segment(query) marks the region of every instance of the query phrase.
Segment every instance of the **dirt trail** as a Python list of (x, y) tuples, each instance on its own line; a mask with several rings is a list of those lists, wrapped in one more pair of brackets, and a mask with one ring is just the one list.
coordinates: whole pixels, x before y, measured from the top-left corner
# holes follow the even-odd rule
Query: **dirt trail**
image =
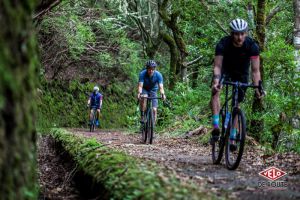
[(53, 138), (52, 140), (48, 137), (40, 137), (38, 143), (38, 158), (40, 191), (39, 200), (48, 200), (52, 199), (61, 200), (67, 200), (82, 199), (80, 196), (79, 191), (76, 189), (75, 184), (72, 180), (75, 170), (74, 166), (68, 161), (64, 159), (59, 155), (57, 153), (57, 148), (56, 150)]
[[(138, 134), (125, 134), (115, 131), (97, 131), (93, 133), (78, 129), (72, 129), (71, 131), (77, 134), (95, 138), (105, 144), (109, 147), (123, 151), (130, 155), (141, 158), (153, 160), (176, 172), (181, 179), (191, 179), (196, 183), (219, 196), (225, 196), (230, 198), (255, 199), (300, 199), (300, 156), (292, 153), (280, 155), (278, 154), (266, 158), (260, 150), (247, 146), (241, 163), (238, 169), (234, 171), (230, 171), (226, 169), (224, 164), (220, 165), (213, 165), (211, 159), (210, 146), (202, 146), (197, 142), (197, 138), (186, 139), (178, 137), (157, 136), (153, 145), (149, 145), (141, 144)], [(269, 181), (259, 176), (258, 173), (270, 166), (274, 166), (289, 173), (279, 180), (284, 181), (288, 184), (284, 189), (276, 189), (269, 187), (258, 188), (260, 183)]]

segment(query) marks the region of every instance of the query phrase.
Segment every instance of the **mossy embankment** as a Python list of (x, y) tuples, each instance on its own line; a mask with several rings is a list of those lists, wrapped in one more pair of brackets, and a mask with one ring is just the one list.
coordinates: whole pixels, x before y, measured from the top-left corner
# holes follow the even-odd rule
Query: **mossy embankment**
[(49, 81), (43, 80), (40, 85), (38, 103), (38, 117), (37, 124), (38, 128), (61, 127), (87, 127), (88, 119), (88, 115), (87, 100), (95, 84), (100, 86), (100, 91), (103, 95), (103, 104), (100, 117), (101, 123), (101, 128), (111, 128), (130, 127), (133, 121), (133, 120), (127, 116), (135, 116), (135, 104), (132, 86), (132, 83), (112, 83), (108, 85), (101, 85), (96, 82), (84, 82), (79, 80), (65, 81)]
[(111, 149), (93, 139), (87, 139), (73, 134), (63, 129), (51, 129), (50, 134), (56, 141), (60, 143), (65, 151), (67, 151), (78, 165), (79, 169), (83, 171), (87, 176), (91, 176), (96, 183), (101, 183), (112, 199), (211, 199), (214, 197), (208, 195), (203, 192), (198, 190), (192, 183), (182, 182), (177, 179), (173, 173), (151, 161), (147, 161), (131, 157), (122, 152)]

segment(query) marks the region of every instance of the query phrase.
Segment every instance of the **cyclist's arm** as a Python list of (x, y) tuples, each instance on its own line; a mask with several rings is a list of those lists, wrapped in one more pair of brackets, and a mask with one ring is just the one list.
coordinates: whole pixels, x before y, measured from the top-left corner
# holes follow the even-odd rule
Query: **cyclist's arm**
[(222, 55), (216, 55), (214, 60), (213, 75), (213, 80), (214, 84), (219, 84), (219, 81), (221, 77), (221, 71), (222, 67), (223, 57)]
[(160, 94), (165, 94), (163, 84), (161, 82), (159, 85)]
[(102, 107), (102, 95), (100, 98), (99, 106), (100, 104), (100, 110)]
[(138, 85), (138, 94), (141, 94), (142, 92), (143, 86), (143, 82), (139, 82)]
[(251, 58), (251, 63), (252, 73), (252, 77), (253, 83), (254, 85), (258, 85), (260, 80), (261, 80), (260, 69), (260, 61), (259, 56), (254, 56), (256, 57)]
[(91, 97), (89, 97), (87, 104), (90, 105)]

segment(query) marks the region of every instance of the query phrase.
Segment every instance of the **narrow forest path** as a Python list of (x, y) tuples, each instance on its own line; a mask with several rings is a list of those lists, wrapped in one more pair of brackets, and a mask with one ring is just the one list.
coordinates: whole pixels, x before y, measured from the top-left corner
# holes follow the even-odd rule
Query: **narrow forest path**
[[(86, 137), (95, 138), (109, 147), (123, 151), (132, 156), (153, 160), (160, 164), (165, 166), (170, 169), (175, 171), (179, 178), (185, 180), (190, 179), (209, 192), (212, 192), (219, 196), (225, 196), (230, 198), (255, 199), (300, 199), (300, 159), (299, 155), (290, 153), (284, 154), (277, 154), (264, 159), (263, 152), (247, 145), (241, 164), (238, 169), (234, 171), (227, 170), (224, 164), (218, 165), (213, 165), (211, 159), (210, 146), (201, 146), (197, 141), (197, 137), (187, 139), (180, 137), (175, 137), (157, 136), (153, 145), (149, 145), (141, 144), (140, 139), (138, 134), (127, 134), (117, 131), (98, 131), (91, 133), (81, 129), (70, 129), (75, 134), (82, 135)], [(280, 181), (286, 181), (288, 186), (284, 189), (259, 188), (259, 182), (268, 181), (257, 174), (269, 166), (275, 166), (289, 174), (280, 179)]]

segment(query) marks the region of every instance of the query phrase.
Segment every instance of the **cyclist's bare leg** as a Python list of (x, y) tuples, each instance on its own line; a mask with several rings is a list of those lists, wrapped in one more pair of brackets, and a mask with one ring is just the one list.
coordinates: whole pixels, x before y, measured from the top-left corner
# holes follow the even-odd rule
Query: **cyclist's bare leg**
[(100, 120), (99, 119), (100, 115), (100, 109), (97, 109), (96, 119)]
[[(146, 110), (147, 102), (147, 98), (140, 98), (139, 102), (140, 104), (141, 117), (141, 121), (143, 121), (143, 116)], [(148, 95), (147, 94), (143, 94), (143, 95), (140, 96), (142, 97), (148, 97)]]
[(215, 91), (213, 88), (212, 90), (211, 105), (213, 117), (212, 115), (212, 125), (213, 127), (211, 144), (218, 140), (220, 133), (219, 124), (219, 120), (220, 102), (220, 92), (222, 91)]
[(93, 117), (93, 109), (92, 110), (91, 108), (89, 117), (90, 121), (91, 121)]
[(218, 115), (220, 111), (220, 92), (222, 91), (212, 91), (212, 97), (211, 101), (212, 105), (212, 114), (214, 115)]
[(154, 120), (154, 124), (156, 124), (157, 116), (157, 108), (155, 107), (153, 107)]

